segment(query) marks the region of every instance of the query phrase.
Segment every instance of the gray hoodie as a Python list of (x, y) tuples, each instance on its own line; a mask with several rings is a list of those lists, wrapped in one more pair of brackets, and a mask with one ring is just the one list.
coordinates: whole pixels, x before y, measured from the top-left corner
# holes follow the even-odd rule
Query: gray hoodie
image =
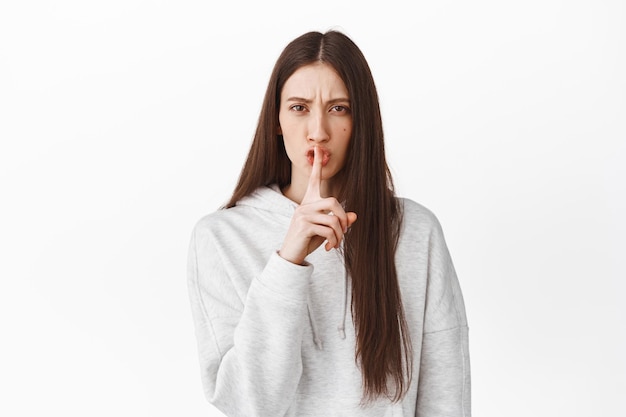
[(208, 400), (229, 417), (329, 416), (415, 416), (424, 417), (447, 416), (470, 417), (470, 374), (467, 322), (462, 294), (440, 225), (431, 211), (408, 199), (401, 199), (404, 217), (396, 258), (397, 272), (414, 354), (413, 378), (406, 396), (398, 404), (382, 399), (364, 406), (361, 373), (355, 358), (355, 334), (349, 302), (351, 292), (349, 276), (345, 272), (342, 256), (335, 249), (327, 253), (322, 246), (308, 256), (306, 265), (294, 265), (277, 255), (297, 204), (287, 199), (276, 186), (261, 188), (229, 209), (219, 210), (202, 218), (194, 228), (189, 251), (188, 284), (198, 346), (203, 387)]

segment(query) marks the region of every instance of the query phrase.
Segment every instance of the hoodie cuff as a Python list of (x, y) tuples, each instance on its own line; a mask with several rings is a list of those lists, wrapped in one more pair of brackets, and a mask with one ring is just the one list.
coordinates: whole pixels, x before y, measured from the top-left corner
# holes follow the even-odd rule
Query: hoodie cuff
[(261, 275), (258, 277), (258, 281), (267, 289), (283, 297), (291, 300), (306, 301), (308, 296), (309, 283), (309, 279), (313, 272), (312, 264), (298, 265), (288, 261), (279, 256), (277, 252), (273, 252)]

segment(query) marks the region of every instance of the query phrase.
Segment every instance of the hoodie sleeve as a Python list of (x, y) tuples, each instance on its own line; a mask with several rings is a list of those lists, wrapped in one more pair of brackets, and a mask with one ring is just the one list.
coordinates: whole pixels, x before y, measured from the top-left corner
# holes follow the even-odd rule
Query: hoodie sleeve
[(293, 401), (302, 372), (301, 347), (304, 324), (306, 319), (308, 286), (313, 267), (293, 265), (273, 252), (261, 274), (252, 278), (245, 300), (241, 299), (232, 277), (228, 274), (220, 256), (220, 252), (245, 250), (241, 248), (223, 248), (214, 244), (209, 233), (196, 227), (190, 243), (188, 263), (188, 285), (198, 347), (202, 381), (207, 400), (229, 417), (284, 416)]
[(470, 392), (470, 370), (468, 340), (468, 327), (462, 293), (444, 237), (440, 224), (435, 218), (429, 242), (428, 265), (428, 277), (420, 367), (416, 417), (470, 417), (471, 413)]

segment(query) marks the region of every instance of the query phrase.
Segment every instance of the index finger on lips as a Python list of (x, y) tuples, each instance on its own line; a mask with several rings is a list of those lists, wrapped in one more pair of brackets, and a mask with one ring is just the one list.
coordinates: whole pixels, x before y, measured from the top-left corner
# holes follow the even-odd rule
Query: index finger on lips
[(314, 146), (314, 158), (310, 176), (304, 200), (311, 201), (319, 200), (321, 197), (320, 188), (321, 190), (321, 178), (322, 164), (323, 156), (321, 151), (318, 146)]

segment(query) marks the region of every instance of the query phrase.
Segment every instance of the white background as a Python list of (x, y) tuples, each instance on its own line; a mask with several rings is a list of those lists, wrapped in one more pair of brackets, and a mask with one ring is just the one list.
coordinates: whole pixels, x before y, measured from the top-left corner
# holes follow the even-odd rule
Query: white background
[(61, 1), (4, 1), (0, 7), (0, 335), (0, 414), (4, 416), (220, 416), (203, 398), (186, 284), (186, 253), (192, 227), (201, 216), (217, 209), (230, 195), (248, 149), (271, 68), (285, 44), (307, 30), (341, 29), (360, 46), (371, 66), (379, 90), (386, 134), (388, 157), (400, 195), (414, 199), (434, 211), (442, 223), (464, 292), (470, 329), (474, 415), (482, 417), (523, 416), (626, 416), (626, 302), (626, 118), (626, 3), (618, 0), (432, 1), (408, 5), (392, 2), (233, 2), (120, 0), (95, 2)]

